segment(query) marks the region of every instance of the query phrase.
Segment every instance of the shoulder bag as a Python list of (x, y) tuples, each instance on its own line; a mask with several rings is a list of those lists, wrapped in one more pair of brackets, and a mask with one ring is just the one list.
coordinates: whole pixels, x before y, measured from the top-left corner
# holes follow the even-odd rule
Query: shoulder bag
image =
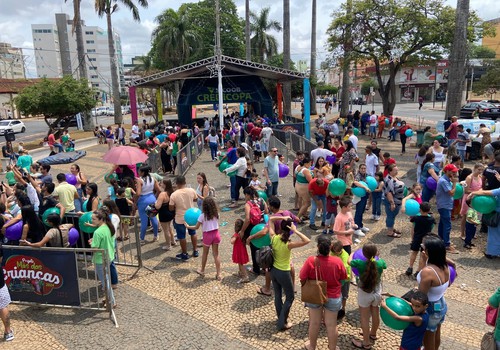
[(326, 290), (327, 288), (327, 282), (318, 278), (319, 258), (315, 257), (314, 265), (316, 278), (315, 280), (307, 279), (301, 287), (301, 301), (308, 303), (322, 305), (326, 303), (328, 299)]

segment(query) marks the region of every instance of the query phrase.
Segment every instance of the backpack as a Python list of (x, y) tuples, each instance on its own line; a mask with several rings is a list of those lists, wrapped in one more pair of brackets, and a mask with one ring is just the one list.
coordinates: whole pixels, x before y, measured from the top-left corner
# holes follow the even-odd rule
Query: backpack
[(268, 269), (272, 267), (273, 265), (274, 259), (273, 252), (271, 246), (265, 246), (261, 248), (256, 252), (256, 260), (259, 265), (262, 269)]
[(255, 225), (259, 224), (262, 220), (262, 212), (259, 205), (255, 203), (252, 201), (248, 201), (248, 202), (250, 205), (250, 224), (254, 226)]

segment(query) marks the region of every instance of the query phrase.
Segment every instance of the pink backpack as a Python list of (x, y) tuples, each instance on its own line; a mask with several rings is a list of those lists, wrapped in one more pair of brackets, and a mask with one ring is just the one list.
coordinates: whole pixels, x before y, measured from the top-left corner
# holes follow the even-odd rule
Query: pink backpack
[(255, 225), (259, 224), (262, 220), (262, 212), (259, 205), (251, 201), (246, 202), (250, 204), (250, 223), (251, 225)]

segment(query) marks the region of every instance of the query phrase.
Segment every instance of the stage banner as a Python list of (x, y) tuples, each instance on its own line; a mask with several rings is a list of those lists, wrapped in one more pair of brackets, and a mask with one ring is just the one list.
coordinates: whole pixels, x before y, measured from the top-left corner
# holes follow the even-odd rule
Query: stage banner
[(304, 124), (303, 122), (301, 123), (295, 123), (279, 124), (273, 125), (273, 129), (277, 129), (282, 130), (286, 132), (292, 132), (300, 136), (304, 136)]
[(12, 301), (31, 302), (42, 304), (47, 304), (75, 306), (80, 305), (80, 296), (78, 286), (78, 277), (75, 255), (73, 250), (66, 251), (62, 250), (12, 249), (3, 244), (3, 260), (2, 265), (5, 282), (8, 287)]

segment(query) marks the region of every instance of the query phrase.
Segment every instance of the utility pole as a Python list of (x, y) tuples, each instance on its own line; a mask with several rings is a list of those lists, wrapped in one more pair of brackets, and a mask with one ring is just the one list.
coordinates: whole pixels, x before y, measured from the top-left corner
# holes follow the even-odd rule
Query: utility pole
[[(351, 38), (351, 26), (349, 23), (346, 27), (345, 39), (343, 46), (344, 54), (342, 64), (342, 83), (340, 117), (346, 117), (348, 113), (349, 104), (350, 96), (350, 79), (349, 75), (350, 71), (350, 55), (352, 47)], [(351, 0), (348, 0), (347, 3), (346, 13), (349, 18), (352, 11), (352, 4)]]
[(220, 128), (221, 132), (222, 132), (224, 124), (224, 120), (223, 109), (224, 109), (223, 102), (223, 95), (222, 76), (221, 56), (222, 56), (220, 37), (220, 0), (216, 0), (215, 4), (216, 18), (216, 56), (217, 64), (216, 62), (218, 81), (218, 112)]

